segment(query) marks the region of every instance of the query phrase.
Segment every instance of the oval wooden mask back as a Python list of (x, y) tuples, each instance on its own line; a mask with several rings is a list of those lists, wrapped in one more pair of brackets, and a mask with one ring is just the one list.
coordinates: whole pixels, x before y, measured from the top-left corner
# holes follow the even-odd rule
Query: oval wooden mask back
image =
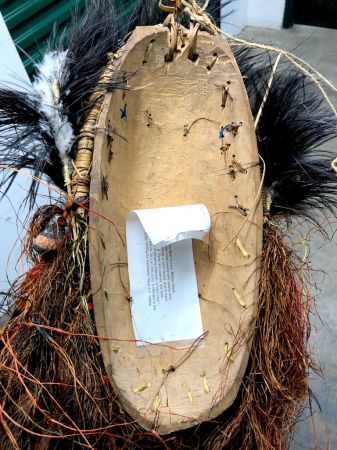
[[(90, 260), (97, 334), (110, 338), (100, 340), (106, 370), (125, 410), (146, 429), (155, 429), (162, 434), (189, 427), (217, 416), (232, 404), (237, 394), (248, 360), (258, 293), (259, 259), (262, 243), (262, 209), (259, 201), (260, 173), (254, 126), (241, 75), (228, 45), (222, 38), (199, 32), (194, 62), (188, 58), (188, 40), (171, 62), (164, 61), (169, 48), (169, 33), (167, 27), (138, 27), (116, 58), (114, 76), (119, 78), (124, 86), (109, 93), (104, 100), (96, 132), (91, 190), (90, 237)], [(195, 204), (204, 203), (209, 210), (212, 226), (205, 242), (192, 241), (203, 330), (206, 334), (198, 345), (190, 341), (171, 342), (166, 345), (136, 345), (131, 314), (126, 242), (126, 214), (132, 210)]]

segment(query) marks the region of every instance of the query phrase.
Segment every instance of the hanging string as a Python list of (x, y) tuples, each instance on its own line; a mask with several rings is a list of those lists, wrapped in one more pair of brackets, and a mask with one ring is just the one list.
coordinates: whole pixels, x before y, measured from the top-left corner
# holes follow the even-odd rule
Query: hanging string
[(256, 129), (258, 125), (260, 118), (262, 114), (263, 108), (266, 102), (272, 85), (277, 67), (279, 63), (281, 56), (281, 52), (277, 57), (274, 65), (272, 71), (271, 75), (269, 79), (266, 91), (262, 101), (258, 112), (254, 123)]

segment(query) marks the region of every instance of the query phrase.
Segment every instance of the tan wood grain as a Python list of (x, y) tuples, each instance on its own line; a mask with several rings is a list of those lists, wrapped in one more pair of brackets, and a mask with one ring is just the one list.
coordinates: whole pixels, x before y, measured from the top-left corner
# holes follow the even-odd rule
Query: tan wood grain
[[(259, 259), (262, 241), (262, 212), (260, 204), (252, 210), (259, 189), (260, 177), (254, 127), (242, 79), (227, 43), (222, 38), (199, 33), (196, 51), (199, 57), (195, 63), (188, 59), (188, 46), (182, 47), (172, 62), (164, 62), (169, 43), (167, 28), (158, 26), (136, 29), (120, 53), (117, 65), (119, 78), (125, 72), (129, 88), (112, 91), (106, 96), (102, 108), (96, 134), (92, 172), (90, 228), (90, 257), (96, 322), (98, 334), (112, 338), (101, 342), (102, 353), (109, 377), (126, 411), (145, 428), (155, 429), (162, 434), (189, 427), (218, 415), (232, 404), (237, 394), (250, 352), (250, 335), (256, 308)], [(205, 203), (212, 217), (212, 229), (207, 242), (193, 241), (193, 247), (203, 327), (207, 336), (175, 371), (170, 371), (187, 353), (193, 342), (173, 342), (170, 346), (148, 345), (137, 347), (131, 319), (125, 231), (127, 214), (130, 210)], [(237, 134), (227, 133), (225, 141), (230, 144), (229, 151), (220, 151), (219, 127), (232, 121), (243, 122)], [(233, 156), (247, 169), (247, 173), (236, 172), (234, 181), (227, 171)], [(235, 207), (235, 195), (241, 205), (249, 209), (247, 219)], [(240, 227), (239, 240), (250, 257), (244, 257), (234, 239)], [(222, 86), (229, 87), (229, 95), (224, 109)], [(122, 120), (120, 110), (126, 103), (128, 114), (127, 120)], [(104, 130), (108, 128), (114, 131), (109, 139)], [(139, 392), (135, 388), (143, 385), (147, 387)], [(235, 294), (247, 305), (241, 306)]]

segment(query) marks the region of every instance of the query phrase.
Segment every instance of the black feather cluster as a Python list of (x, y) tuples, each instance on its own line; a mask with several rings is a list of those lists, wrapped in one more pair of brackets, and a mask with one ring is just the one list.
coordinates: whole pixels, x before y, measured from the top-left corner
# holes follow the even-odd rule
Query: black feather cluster
[[(278, 68), (256, 130), (259, 152), (266, 164), (265, 187), (271, 198), (271, 213), (290, 213), (311, 215), (313, 208), (333, 210), (337, 206), (336, 177), (330, 166), (333, 155), (321, 149), (321, 145), (336, 136), (337, 125), (334, 113), (323, 104), (322, 96), (313, 82), (301, 72), (282, 64)], [(59, 84), (62, 112), (73, 128), (75, 139), (84, 122), (87, 111), (91, 108), (90, 97), (97, 86), (100, 75), (108, 60), (108, 53), (117, 51), (123, 44), (132, 30), (139, 25), (152, 25), (161, 21), (157, 0), (137, 0), (132, 10), (125, 14), (123, 7), (115, 9), (110, 0), (92, 0), (87, 2), (83, 17), (75, 14), (69, 36), (55, 51), (67, 51)], [(51, 125), (39, 106), (37, 97), (30, 92), (24, 93), (0, 88), (0, 164), (12, 167), (31, 169), (36, 177), (46, 175), (59, 187), (64, 189), (62, 164)], [(237, 47), (234, 52), (244, 79), (254, 118), (259, 109), (266, 91), (272, 68), (272, 55), (267, 52), (258, 52), (246, 47)], [(16, 172), (3, 171), (4, 176), (0, 183), (0, 187), (7, 191), (16, 176)], [(39, 185), (33, 180), (29, 194), (30, 202), (32, 206)], [(110, 89), (121, 87), (121, 83), (116, 80), (105, 87)]]
[[(88, 101), (91, 94), (97, 87), (100, 75), (108, 61), (108, 54), (116, 52), (124, 43), (127, 37), (136, 26), (156, 24), (159, 20), (157, 4), (154, 0), (137, 0), (129, 14), (125, 14), (123, 8), (114, 8), (112, 2), (107, 0), (95, 0), (88, 2), (83, 17), (74, 15), (68, 43), (62, 45), (68, 49), (67, 58), (64, 70), (67, 74), (67, 79), (61, 88), (61, 100), (63, 105), (68, 108), (68, 116), (76, 135), (82, 125), (86, 112), (92, 106)], [(110, 88), (118, 87), (122, 85), (118, 82), (105, 87)]]
[[(58, 187), (63, 187), (63, 178), (60, 158), (58, 154), (48, 120), (39, 110), (38, 105), (38, 101), (33, 94), (5, 89), (0, 89), (0, 164), (19, 170), (22, 169), (31, 169), (34, 175), (39, 177), (45, 173)], [(3, 178), (0, 181), (0, 187), (5, 187), (3, 194), (6, 194), (18, 172), (2, 169)], [(31, 200), (31, 206), (33, 206), (34, 200), (38, 187), (38, 181), (32, 180), (29, 199)]]
[[(72, 126), (76, 137), (84, 122), (87, 111), (92, 107), (89, 99), (96, 87), (101, 73), (107, 64), (109, 52), (115, 52), (122, 46), (130, 32), (138, 25), (152, 25), (159, 21), (158, 3), (154, 0), (137, 0), (127, 15), (123, 8), (115, 9), (112, 2), (108, 0), (92, 0), (87, 3), (82, 17), (76, 11), (73, 16), (73, 22), (67, 43), (64, 36), (63, 42), (53, 51), (60, 52), (67, 50), (67, 54), (59, 81), (60, 96), (59, 103), (62, 107), (62, 115), (66, 117)], [(51, 125), (39, 106), (39, 100), (33, 91), (23, 92), (0, 88), (0, 164), (18, 169), (24, 168), (32, 170), (33, 174), (39, 177), (45, 175), (61, 189), (65, 189), (62, 164)], [(0, 182), (0, 188), (7, 192), (18, 173), (2, 169), (3, 178)], [(38, 182), (33, 180), (27, 197), (33, 207), (38, 188)], [(106, 86), (107, 88), (120, 87), (120, 83), (116, 82)]]
[[(322, 149), (321, 145), (337, 137), (337, 122), (335, 114), (325, 102), (314, 81), (300, 70), (281, 63), (277, 68), (268, 96), (263, 107), (256, 131), (259, 153), (266, 164), (265, 188), (271, 199), (271, 213), (304, 215), (313, 219), (317, 211), (326, 209), (335, 212), (337, 205), (337, 176), (331, 168), (331, 163), (337, 153)], [(242, 74), (245, 78), (245, 83), (251, 106), (253, 117), (257, 115), (268, 87), (272, 69), (272, 56), (268, 53), (257, 52), (248, 48), (233, 49)]]

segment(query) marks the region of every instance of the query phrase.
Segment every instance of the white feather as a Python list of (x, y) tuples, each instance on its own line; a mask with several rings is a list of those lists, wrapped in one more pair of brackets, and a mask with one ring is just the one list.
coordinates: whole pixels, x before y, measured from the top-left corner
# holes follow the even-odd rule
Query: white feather
[(72, 145), (74, 138), (74, 134), (73, 129), (66, 115), (62, 114), (62, 103), (55, 104), (55, 96), (53, 92), (53, 87), (56, 81), (60, 86), (65, 80), (68, 74), (64, 72), (64, 68), (67, 56), (67, 51), (61, 52), (51, 51), (46, 54), (41, 62), (37, 67), (37, 76), (33, 84), (33, 88), (40, 101), (39, 109), (45, 116), (48, 120), (55, 140), (56, 146), (64, 163), (68, 160), (68, 153)]

